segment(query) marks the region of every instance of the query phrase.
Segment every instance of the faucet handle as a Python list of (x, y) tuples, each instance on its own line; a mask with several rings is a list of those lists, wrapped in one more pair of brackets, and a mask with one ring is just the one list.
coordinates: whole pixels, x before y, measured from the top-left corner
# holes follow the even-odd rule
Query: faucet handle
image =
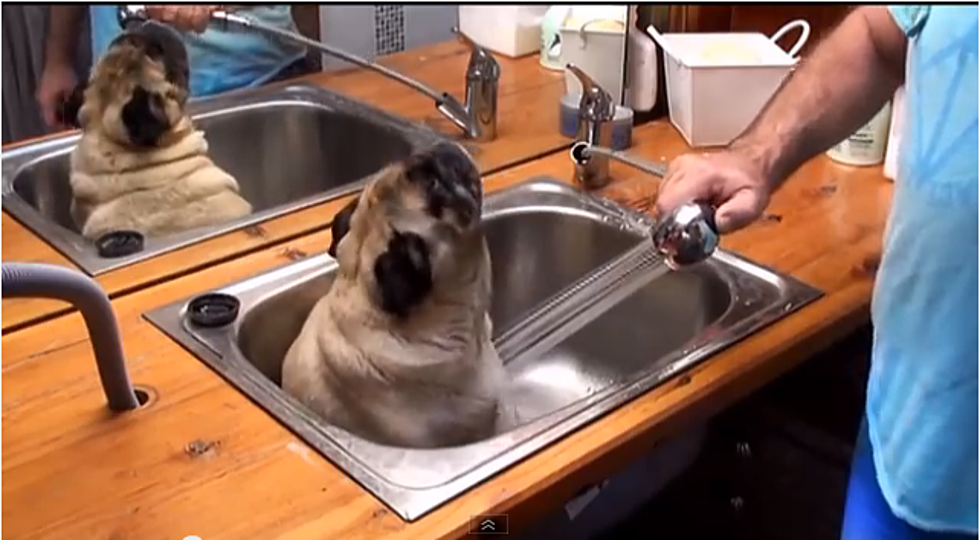
[(499, 80), (501, 69), (498, 61), (485, 48), (474, 41), (457, 27), (453, 27), (452, 32), (471, 48), (471, 53), (466, 73), (466, 77), (467, 81), (490, 81), (495, 82)]
[(597, 121), (611, 121), (615, 115), (615, 105), (610, 94), (597, 83), (579, 67), (570, 63), (565, 66), (579, 81), (583, 88), (579, 106), (580, 115), (584, 120)]

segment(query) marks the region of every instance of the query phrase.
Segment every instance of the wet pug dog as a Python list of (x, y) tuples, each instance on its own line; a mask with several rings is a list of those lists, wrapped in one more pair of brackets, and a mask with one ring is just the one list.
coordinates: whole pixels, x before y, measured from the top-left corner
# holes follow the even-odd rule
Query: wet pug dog
[(95, 239), (107, 232), (123, 229), (136, 230), (149, 237), (170, 234), (189, 229), (223, 222), (249, 214), (252, 206), (239, 195), (237, 181), (211, 161), (203, 133), (195, 129), (185, 109), (189, 94), (188, 83), (189, 74), (187, 52), (175, 31), (156, 23), (147, 23), (117, 36), (97, 64), (84, 89), (83, 102), (76, 116), (83, 133), (71, 157), (72, 216), (85, 238)]
[(478, 169), (459, 145), (444, 143), (377, 172), (357, 199), (340, 212), (333, 222), (333, 240), (328, 252), (337, 259), (339, 268), (329, 292), (318, 301), (286, 355), (282, 369), (282, 388), (331, 423), (377, 443), (403, 447), (428, 448), (464, 444), (495, 434), (505, 372), (491, 339), (492, 329), (489, 313), (491, 294), (490, 256), (481, 226), (482, 190)]

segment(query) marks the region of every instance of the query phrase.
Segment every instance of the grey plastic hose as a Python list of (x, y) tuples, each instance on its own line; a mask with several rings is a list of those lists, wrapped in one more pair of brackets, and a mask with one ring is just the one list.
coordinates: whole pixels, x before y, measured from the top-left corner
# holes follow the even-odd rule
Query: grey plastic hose
[(139, 403), (128, 376), (116, 319), (109, 299), (97, 282), (82, 273), (60, 266), (35, 263), (2, 263), (2, 297), (45, 298), (68, 302), (80, 311), (84, 319), (93, 348), (100, 378), (110, 409), (117, 411), (131, 410), (138, 407)]

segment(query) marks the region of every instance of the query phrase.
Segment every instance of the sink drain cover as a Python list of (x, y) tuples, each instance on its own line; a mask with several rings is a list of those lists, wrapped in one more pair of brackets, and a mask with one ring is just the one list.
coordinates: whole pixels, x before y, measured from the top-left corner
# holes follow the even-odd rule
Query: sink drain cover
[(188, 305), (188, 318), (194, 325), (205, 327), (217, 327), (226, 325), (236, 320), (240, 306), (240, 301), (234, 296), (218, 293), (212, 293), (195, 297)]
[(107, 233), (99, 237), (96, 241), (96, 245), (99, 256), (105, 258), (113, 258), (127, 256), (142, 251), (144, 244), (144, 238), (143, 234), (137, 231), (127, 230), (120, 230)]

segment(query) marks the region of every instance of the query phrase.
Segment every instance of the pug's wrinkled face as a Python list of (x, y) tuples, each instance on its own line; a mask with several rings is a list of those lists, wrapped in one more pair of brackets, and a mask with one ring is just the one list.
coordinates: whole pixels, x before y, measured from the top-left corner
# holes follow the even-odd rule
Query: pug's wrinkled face
[(159, 24), (147, 23), (137, 28), (123, 33), (113, 41), (95, 67), (85, 89), (84, 100), (78, 118), (83, 129), (97, 130), (115, 143), (136, 148), (153, 148), (166, 146), (180, 137), (175, 130), (185, 116), (184, 108), (189, 96), (189, 72), (186, 48), (176, 32)]
[(359, 197), (338, 213), (332, 225), (333, 240), (328, 252), (339, 261), (340, 273), (367, 285), (382, 310), (396, 317), (405, 317), (440, 286), (453, 287), (474, 276), (473, 269), (483, 262), (484, 244), (480, 222), (482, 206), (482, 188), (479, 171), (469, 155), (457, 144), (441, 143), (400, 163), (391, 165), (375, 174)]

